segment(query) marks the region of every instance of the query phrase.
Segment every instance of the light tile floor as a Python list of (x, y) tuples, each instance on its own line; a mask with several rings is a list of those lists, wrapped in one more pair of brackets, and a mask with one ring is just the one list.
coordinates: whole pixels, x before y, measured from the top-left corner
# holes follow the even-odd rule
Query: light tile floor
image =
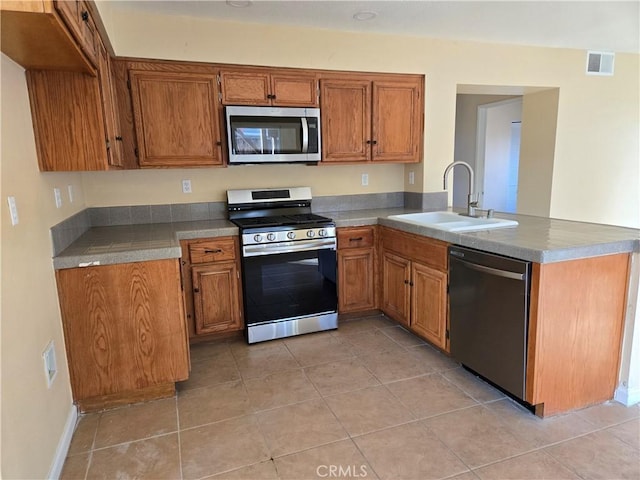
[(178, 385), (177, 397), (81, 416), (63, 470), (62, 479), (181, 479), (245, 479), (249, 480), (339, 478), (413, 480), (448, 478), (459, 480), (496, 479), (640, 479), (640, 408), (611, 403), (541, 420), (466, 371), (450, 359), (380, 315), (342, 322), (338, 331), (319, 333), (248, 346), (239, 340), (193, 345), (191, 379)]

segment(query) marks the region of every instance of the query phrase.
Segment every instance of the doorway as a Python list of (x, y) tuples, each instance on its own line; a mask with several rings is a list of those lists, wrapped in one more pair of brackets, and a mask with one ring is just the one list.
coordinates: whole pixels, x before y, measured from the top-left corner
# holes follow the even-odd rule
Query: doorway
[(515, 213), (517, 201), (522, 111), (522, 96), (510, 99), (479, 105), (477, 115), (477, 133), (475, 165), (476, 169), (476, 183), (475, 188), (478, 195), (478, 202), (480, 207), (486, 209), (490, 208), (500, 212)]

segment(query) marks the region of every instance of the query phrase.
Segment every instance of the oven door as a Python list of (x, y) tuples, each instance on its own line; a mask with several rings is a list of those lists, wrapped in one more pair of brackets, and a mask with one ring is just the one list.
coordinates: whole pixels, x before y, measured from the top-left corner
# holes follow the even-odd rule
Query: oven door
[(303, 251), (243, 257), (243, 279), (245, 318), (247, 328), (257, 325), (329, 314), (337, 318), (336, 253), (335, 247)]

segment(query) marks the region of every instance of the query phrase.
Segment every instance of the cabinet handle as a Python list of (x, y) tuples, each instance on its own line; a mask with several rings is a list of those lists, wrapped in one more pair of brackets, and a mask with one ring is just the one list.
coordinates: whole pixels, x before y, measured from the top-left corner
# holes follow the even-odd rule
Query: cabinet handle
[(363, 237), (353, 237), (355, 238), (351, 238), (350, 237), (349, 242), (353, 242), (362, 241), (363, 239)]
[(216, 250), (205, 249), (204, 252), (206, 254), (213, 254), (222, 253), (222, 249), (214, 249)]
[(194, 293), (199, 293), (199, 288), (194, 288)]
[(404, 280), (404, 284), (409, 284), (409, 280)]
[(372, 140), (371, 143), (373, 145), (377, 145), (377, 141), (376, 140)]
[(372, 144), (372, 141), (370, 140), (368, 140), (367, 139), (366, 144), (370, 144), (368, 145)]
[(123, 141), (123, 137), (121, 136), (116, 136), (115, 139), (117, 141)]
[(216, 144), (217, 146), (221, 146), (222, 144), (222, 142), (221, 141), (217, 141)]
[(88, 22), (89, 18), (89, 16), (88, 11), (82, 11), (81, 14), (81, 19), (86, 22)]
[(268, 94), (267, 97), (269, 99), (276, 99), (276, 95), (272, 94)]

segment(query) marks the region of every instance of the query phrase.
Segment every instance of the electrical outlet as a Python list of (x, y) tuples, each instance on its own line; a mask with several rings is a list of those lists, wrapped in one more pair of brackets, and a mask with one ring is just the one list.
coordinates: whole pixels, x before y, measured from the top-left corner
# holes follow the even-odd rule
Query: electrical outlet
[(57, 374), (57, 364), (54, 343), (52, 339), (45, 349), (42, 355), (44, 364), (44, 370), (47, 382), (47, 387), (50, 388)]
[(415, 184), (415, 175), (414, 171), (410, 171), (409, 174), (409, 180), (408, 180), (411, 185)]
[(73, 203), (74, 201), (74, 192), (73, 185), (69, 184), (67, 187), (68, 196), (69, 200), (69, 203)]
[(61, 192), (59, 188), (55, 187), (54, 189), (54, 193), (56, 208), (61, 208), (62, 206), (62, 199)]
[(8, 198), (8, 202), (10, 213), (11, 222), (13, 226), (17, 225), (19, 222), (18, 212), (17, 207), (16, 201), (14, 196), (9, 196)]
[(369, 178), (367, 173), (363, 173), (361, 178), (361, 182), (362, 186), (367, 186), (369, 183)]
[(188, 193), (192, 193), (191, 181), (188, 179), (184, 180), (182, 180), (182, 192), (186, 194)]

